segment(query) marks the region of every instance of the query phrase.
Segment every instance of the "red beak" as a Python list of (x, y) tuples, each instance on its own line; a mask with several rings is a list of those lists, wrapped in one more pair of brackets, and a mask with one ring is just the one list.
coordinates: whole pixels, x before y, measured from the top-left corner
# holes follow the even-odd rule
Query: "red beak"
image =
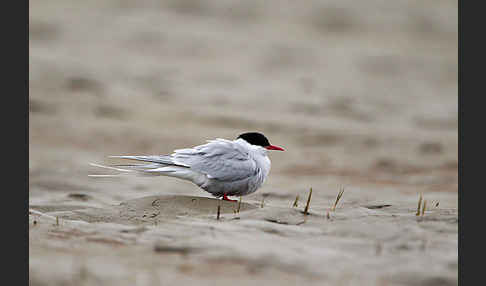
[(264, 147), (268, 150), (273, 150), (284, 151), (284, 149), (280, 147), (272, 145), (268, 145), (270, 146), (266, 146)]

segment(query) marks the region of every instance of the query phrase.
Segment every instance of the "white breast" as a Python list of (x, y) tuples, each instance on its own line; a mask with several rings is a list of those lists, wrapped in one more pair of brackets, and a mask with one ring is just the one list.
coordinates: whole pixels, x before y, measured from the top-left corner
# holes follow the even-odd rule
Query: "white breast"
[(249, 154), (250, 158), (256, 163), (255, 174), (249, 187), (249, 193), (256, 191), (265, 181), (269, 173), (271, 166), (271, 162), (267, 154), (267, 150), (261, 147), (255, 146), (250, 145), (250, 149)]

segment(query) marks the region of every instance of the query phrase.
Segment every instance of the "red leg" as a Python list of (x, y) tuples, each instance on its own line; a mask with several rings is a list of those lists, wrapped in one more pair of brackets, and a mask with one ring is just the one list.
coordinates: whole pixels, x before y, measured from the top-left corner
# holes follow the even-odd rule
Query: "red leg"
[(228, 198), (226, 194), (224, 194), (222, 199), (227, 201), (236, 202), (237, 202), (237, 200), (233, 200)]

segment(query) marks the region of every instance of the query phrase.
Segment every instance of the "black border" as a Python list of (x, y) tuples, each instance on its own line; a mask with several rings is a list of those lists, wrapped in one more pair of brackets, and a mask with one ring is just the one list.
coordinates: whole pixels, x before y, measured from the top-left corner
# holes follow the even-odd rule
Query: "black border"
[(3, 63), (2, 96), (4, 100), (2, 122), (2, 148), (3, 159), (2, 184), (3, 203), (2, 208), (4, 226), (5, 230), (2, 234), (3, 248), (7, 251), (3, 252), (4, 262), (7, 264), (2, 278), (4, 284), (29, 285), (29, 273), (28, 214), (28, 205), (29, 163), (28, 159), (29, 149), (29, 110), (28, 83), (29, 75), (28, 70), (29, 66), (29, 1), (14, 1), (4, 3), (2, 11), (2, 47)]
[(14, 1), (3, 4), (2, 15), (2, 68), (3, 72), (2, 83), (2, 98), (4, 99), (2, 119), (2, 155), (3, 168), (1, 176), (2, 180), (2, 186), (3, 202), (1, 211), (3, 215), (2, 222), (6, 224), (2, 233), (4, 263), (7, 264), (2, 278), (3, 284), (28, 285), (29, 272), (28, 215), (28, 168), (29, 164), (28, 157), (29, 150), (28, 101), (28, 66), (29, 62), (28, 13), (29, 1)]
[[(459, 121), (458, 130), (458, 201), (459, 205), (458, 228), (458, 263), (459, 285), (484, 285), (484, 268), (483, 259), (485, 236), (483, 235), (484, 227), (483, 211), (485, 207), (484, 192), (484, 181), (480, 180), (484, 175), (484, 148), (486, 142), (483, 138), (484, 130), (484, 120), (479, 115), (483, 113), (485, 105), (478, 100), (484, 96), (485, 85), (484, 74), (484, 53), (486, 46), (484, 42), (484, 11), (479, 6), (475, 7), (471, 4), (482, 3), (473, 1), (458, 1), (458, 87), (458, 117)], [(464, 138), (466, 129), (470, 129), (466, 147)], [(470, 163), (466, 173), (464, 169), (465, 159)], [(474, 99), (478, 99), (477, 104), (471, 103)], [(469, 118), (469, 124), (466, 123), (465, 118)]]

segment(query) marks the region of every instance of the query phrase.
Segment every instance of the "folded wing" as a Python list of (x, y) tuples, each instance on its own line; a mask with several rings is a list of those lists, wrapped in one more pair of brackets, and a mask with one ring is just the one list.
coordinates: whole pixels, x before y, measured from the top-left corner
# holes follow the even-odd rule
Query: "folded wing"
[(114, 167), (136, 170), (141, 172), (154, 174), (159, 173), (164, 174), (171, 173), (175, 176), (180, 173), (184, 176), (188, 174), (184, 169), (188, 171), (206, 175), (210, 179), (214, 179), (222, 181), (237, 181), (253, 175), (257, 172), (256, 162), (250, 158), (247, 150), (242, 146), (226, 139), (209, 140), (208, 143), (191, 148), (175, 150), (173, 154), (169, 155), (133, 156), (111, 156), (109, 157), (142, 161), (152, 163), (150, 164), (142, 164), (114, 165)]
[(248, 177), (252, 175), (257, 171), (255, 161), (250, 158), (248, 151), (242, 146), (231, 141), (223, 139), (210, 140), (207, 144), (192, 148), (175, 150), (171, 156), (175, 162), (179, 162), (184, 165), (190, 166), (190, 169), (206, 175), (210, 178), (222, 181), (237, 181)]

